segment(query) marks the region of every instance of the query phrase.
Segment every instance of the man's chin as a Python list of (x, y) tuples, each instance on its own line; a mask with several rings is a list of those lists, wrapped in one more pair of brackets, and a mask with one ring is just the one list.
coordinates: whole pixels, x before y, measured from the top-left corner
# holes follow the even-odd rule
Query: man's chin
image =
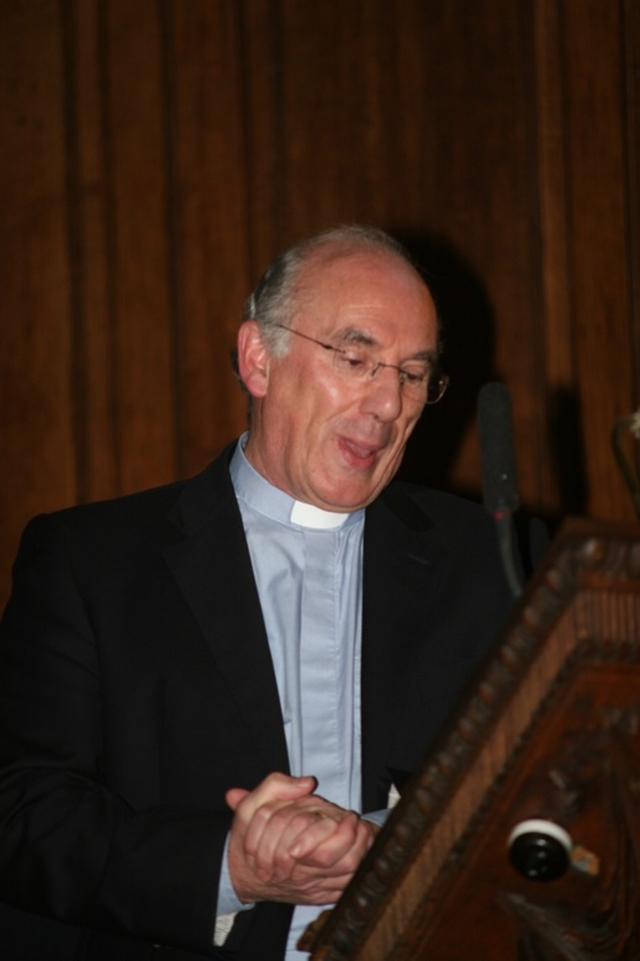
[(323, 504), (319, 504), (323, 509), (338, 513), (351, 513), (367, 506), (376, 498), (383, 488), (382, 485), (365, 484), (353, 486), (336, 491), (326, 492), (326, 498), (323, 498)]

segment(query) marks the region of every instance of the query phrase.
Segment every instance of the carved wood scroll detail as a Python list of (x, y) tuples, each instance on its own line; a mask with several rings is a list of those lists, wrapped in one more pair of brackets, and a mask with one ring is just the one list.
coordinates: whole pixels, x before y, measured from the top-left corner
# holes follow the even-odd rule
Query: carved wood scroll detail
[(606, 837), (607, 849), (602, 852), (604, 876), (579, 911), (571, 903), (563, 903), (559, 896), (552, 905), (535, 897), (535, 886), (530, 896), (514, 891), (502, 891), (499, 897), (515, 919), (519, 930), (517, 958), (553, 961), (557, 958), (569, 961), (636, 961), (640, 956), (640, 761), (637, 732), (638, 709), (620, 716), (615, 727), (598, 735), (575, 740), (571, 748), (575, 763), (561, 773), (562, 782), (574, 785), (571, 803), (580, 809), (586, 804), (595, 778), (600, 778), (603, 804), (598, 813), (607, 826)]
[[(559, 534), (541, 570), (531, 582), (501, 641), (435, 752), (408, 787), (376, 843), (338, 905), (308, 930), (302, 943), (313, 961), (415, 961), (423, 957), (435, 961), (553, 961), (568, 958), (578, 961), (628, 961), (640, 957), (640, 947), (632, 919), (640, 917), (638, 870), (640, 765), (640, 528), (572, 522)], [(501, 831), (518, 814), (537, 816), (550, 812), (586, 834), (602, 871), (552, 882), (551, 892), (517, 876), (505, 861)], [(487, 945), (478, 936), (464, 955), (447, 946), (481, 898), (487, 898)], [(606, 827), (590, 828), (600, 821), (589, 811), (592, 804), (606, 806)], [(467, 879), (478, 876), (478, 885), (466, 888)]]

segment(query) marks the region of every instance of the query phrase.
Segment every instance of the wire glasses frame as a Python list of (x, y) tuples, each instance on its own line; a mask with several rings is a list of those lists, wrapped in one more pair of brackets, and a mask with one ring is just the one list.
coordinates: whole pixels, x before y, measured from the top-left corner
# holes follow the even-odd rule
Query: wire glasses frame
[(331, 354), (334, 367), (354, 381), (361, 381), (374, 378), (380, 369), (387, 368), (394, 370), (398, 373), (400, 386), (403, 392), (418, 400), (427, 404), (435, 404), (441, 399), (447, 388), (449, 381), (448, 375), (437, 370), (431, 371), (416, 367), (407, 366), (401, 367), (370, 358), (365, 351), (359, 351), (357, 347), (346, 349), (327, 343), (278, 322), (275, 326), (298, 336), (319, 346)]

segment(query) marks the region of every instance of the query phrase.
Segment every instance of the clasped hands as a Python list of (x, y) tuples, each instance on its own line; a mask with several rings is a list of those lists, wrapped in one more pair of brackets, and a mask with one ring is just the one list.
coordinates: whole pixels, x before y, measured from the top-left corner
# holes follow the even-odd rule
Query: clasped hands
[(266, 778), (252, 791), (232, 787), (226, 794), (226, 801), (235, 813), (229, 840), (228, 861), (231, 880), (236, 894), (244, 904), (264, 900), (313, 905), (333, 904), (338, 899), (363, 857), (371, 846), (379, 829), (375, 824), (314, 794), (316, 782), (314, 777), (292, 777), (274, 772)]

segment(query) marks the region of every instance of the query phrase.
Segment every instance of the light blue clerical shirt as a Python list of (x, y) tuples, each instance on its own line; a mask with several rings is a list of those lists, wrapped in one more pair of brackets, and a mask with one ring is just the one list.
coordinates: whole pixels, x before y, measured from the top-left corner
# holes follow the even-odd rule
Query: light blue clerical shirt
[[(361, 811), (360, 667), (362, 564), (364, 509), (349, 514), (327, 512), (299, 502), (267, 482), (248, 462), (243, 451), (246, 434), (238, 445), (229, 467), (244, 524), (278, 686), (292, 776), (313, 775), (318, 779), (318, 794), (347, 809)], [(286, 961), (309, 957), (294, 948), (301, 933), (321, 909), (303, 906), (295, 908)]]

